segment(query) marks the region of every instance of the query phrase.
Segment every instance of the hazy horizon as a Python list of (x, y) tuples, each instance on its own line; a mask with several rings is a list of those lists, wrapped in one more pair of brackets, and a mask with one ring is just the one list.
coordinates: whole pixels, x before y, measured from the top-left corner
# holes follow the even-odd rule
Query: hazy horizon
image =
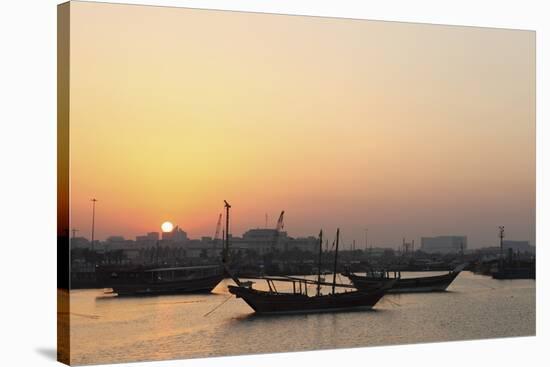
[(95, 238), (102, 240), (113, 234), (130, 238), (160, 229), (161, 222), (170, 221), (184, 229), (191, 238), (214, 235), (218, 213), (222, 212), (224, 198), (233, 206), (231, 232), (239, 236), (248, 228), (265, 227), (265, 214), (269, 214), (269, 227), (273, 229), (280, 211), (285, 210), (285, 229), (292, 236), (317, 235), (321, 227), (331, 237), (339, 226), (346, 244), (356, 239), (358, 248), (363, 248), (367, 227), (370, 246), (399, 245), (404, 237), (419, 244), (420, 237), (451, 234), (468, 236), (468, 248), (498, 244), (498, 225), (505, 225), (506, 239), (535, 241), (535, 32), (528, 31), (205, 10), (75, 2), (71, 3), (70, 137), (71, 201), (71, 228), (78, 228), (78, 236), (91, 237), (91, 197), (97, 198)]

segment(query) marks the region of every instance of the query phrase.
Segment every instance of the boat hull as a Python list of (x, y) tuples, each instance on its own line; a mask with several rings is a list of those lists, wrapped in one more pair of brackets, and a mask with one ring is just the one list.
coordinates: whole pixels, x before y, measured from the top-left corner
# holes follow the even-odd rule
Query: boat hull
[(220, 283), (223, 278), (223, 275), (219, 275), (215, 276), (198, 279), (183, 280), (130, 284), (112, 284), (113, 293), (117, 293), (118, 296), (137, 296), (160, 295), (196, 293), (208, 293)]
[(277, 293), (257, 290), (245, 287), (233, 286), (229, 286), (229, 292), (233, 294), (238, 298), (242, 298), (257, 314), (306, 313), (332, 312), (349, 310), (370, 309), (384, 296), (386, 290), (379, 290), (372, 292), (355, 291), (317, 296), (308, 296), (303, 294)]
[[(412, 293), (435, 292), (441, 292), (445, 291), (458, 275), (461, 272), (451, 272), (444, 275), (425, 277), (397, 279), (392, 288), (387, 291), (387, 293)], [(345, 275), (350, 279), (352, 283), (357, 289), (366, 291), (379, 288), (381, 283), (386, 280), (352, 274)]]

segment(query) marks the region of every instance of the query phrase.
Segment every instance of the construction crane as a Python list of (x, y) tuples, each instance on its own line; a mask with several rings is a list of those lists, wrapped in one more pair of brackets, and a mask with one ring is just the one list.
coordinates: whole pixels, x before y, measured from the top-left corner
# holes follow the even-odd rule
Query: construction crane
[(283, 210), (280, 214), (279, 218), (278, 218), (276, 230), (279, 231), (281, 231), (283, 229), (284, 225), (283, 220), (285, 211)]
[(220, 213), (218, 217), (215, 233), (213, 240), (213, 247), (215, 253), (217, 246), (219, 239), (221, 229), (222, 221), (222, 214)]
[(284, 224), (283, 220), (285, 211), (281, 211), (281, 212), (279, 217), (277, 223), (275, 230), (274, 237), (272, 245), (272, 252), (274, 252), (276, 247), (277, 247), (280, 231), (284, 228)]

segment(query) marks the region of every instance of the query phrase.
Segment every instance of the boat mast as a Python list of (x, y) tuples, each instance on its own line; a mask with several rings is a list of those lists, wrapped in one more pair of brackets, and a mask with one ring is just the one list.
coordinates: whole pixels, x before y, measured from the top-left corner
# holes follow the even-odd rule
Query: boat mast
[(335, 254), (334, 263), (334, 269), (332, 287), (332, 294), (335, 294), (336, 277), (337, 267), (338, 245), (339, 247), (339, 228), (337, 229), (336, 240)]
[(232, 206), (224, 199), (224, 206), (226, 211), (225, 215), (226, 219), (225, 224), (225, 230), (223, 235), (224, 241), (222, 253), (222, 264), (225, 270), (225, 273), (230, 276), (233, 281), (237, 284), (237, 286), (241, 287), (244, 285), (240, 281), (230, 270), (227, 263), (228, 259), (229, 251), (229, 210)]
[(317, 295), (318, 297), (321, 293), (321, 263), (323, 239), (322, 238), (323, 233), (321, 228), (319, 236), (319, 249), (318, 268), (318, 272), (317, 291)]
[(227, 263), (228, 252), (229, 248), (229, 210), (231, 206), (225, 199), (224, 201), (224, 206), (226, 210), (225, 241), (224, 247), (222, 255), (222, 261), (224, 264)]

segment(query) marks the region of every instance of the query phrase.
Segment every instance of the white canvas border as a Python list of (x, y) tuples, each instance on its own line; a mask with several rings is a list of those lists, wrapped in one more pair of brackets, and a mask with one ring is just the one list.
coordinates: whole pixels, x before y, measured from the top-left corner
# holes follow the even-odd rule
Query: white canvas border
[[(55, 361), (55, 282), (55, 209), (56, 178), (55, 174), (56, 104), (56, 0), (2, 2), (0, 32), (2, 50), (1, 64), (0, 153), (2, 165), (0, 224), (2, 229), (3, 260), (0, 267), (4, 284), (1, 310), (2, 365), (58, 365)], [(537, 290), (537, 337), (352, 349), (327, 351), (169, 361), (144, 364), (120, 364), (116, 366), (258, 366), (305, 365), (328, 366), (356, 363), (362, 365), (453, 366), (498, 364), (502, 366), (513, 366), (527, 363), (535, 364), (547, 355), (544, 346), (549, 345), (548, 322), (542, 310), (547, 303), (544, 289), (549, 270), (543, 267), (547, 257), (545, 246), (549, 239), (547, 224), (549, 199), (543, 188), (548, 186), (548, 168), (542, 167), (548, 156), (548, 127), (544, 122), (548, 114), (548, 94), (549, 76), (548, 45), (550, 26), (544, 1), (505, 1), (489, 0), (479, 1), (397, 0), (380, 2), (362, 1), (308, 1), (304, 0), (224, 1), (156, 1), (119, 1), (117, 2), (232, 10), (414, 22), (523, 29), (535, 30), (537, 34), (537, 243), (538, 267)]]

